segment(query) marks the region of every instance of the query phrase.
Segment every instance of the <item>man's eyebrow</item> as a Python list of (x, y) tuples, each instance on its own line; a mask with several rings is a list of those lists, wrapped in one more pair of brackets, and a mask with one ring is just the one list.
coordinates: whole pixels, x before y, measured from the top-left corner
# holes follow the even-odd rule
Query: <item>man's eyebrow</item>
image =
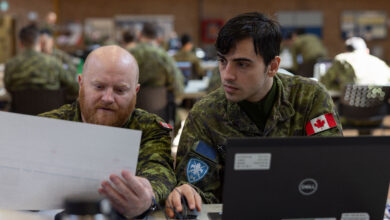
[(243, 57), (242, 58), (238, 57), (240, 58), (234, 58), (233, 61), (236, 62), (244, 62), (242, 61), (247, 62), (253, 62), (251, 59)]

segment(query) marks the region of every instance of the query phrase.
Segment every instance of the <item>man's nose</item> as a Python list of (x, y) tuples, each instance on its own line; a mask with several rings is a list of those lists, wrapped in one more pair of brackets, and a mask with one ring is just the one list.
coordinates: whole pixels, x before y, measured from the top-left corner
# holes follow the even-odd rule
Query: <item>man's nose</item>
[(102, 97), (102, 101), (103, 101), (108, 104), (113, 103), (114, 101), (114, 96), (113, 89), (111, 88), (109, 88), (105, 90), (103, 95)]
[(236, 75), (234, 69), (234, 68), (229, 62), (222, 71), (220, 68), (220, 70), (222, 74), (222, 76), (221, 76), (224, 81), (234, 81), (236, 79)]

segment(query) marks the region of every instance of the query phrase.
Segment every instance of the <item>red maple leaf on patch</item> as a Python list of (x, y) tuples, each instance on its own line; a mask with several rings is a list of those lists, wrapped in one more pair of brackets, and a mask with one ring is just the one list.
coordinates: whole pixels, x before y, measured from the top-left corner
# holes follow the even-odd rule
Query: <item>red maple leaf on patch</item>
[(325, 122), (324, 120), (317, 119), (316, 123), (313, 125), (316, 126), (318, 128), (320, 128), (324, 126)]

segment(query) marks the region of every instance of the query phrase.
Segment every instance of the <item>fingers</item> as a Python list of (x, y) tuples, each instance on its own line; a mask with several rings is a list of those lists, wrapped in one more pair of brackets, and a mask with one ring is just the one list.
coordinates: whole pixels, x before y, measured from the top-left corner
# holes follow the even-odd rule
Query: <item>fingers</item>
[(202, 201), (201, 197), (195, 190), (195, 204), (197, 211), (201, 212), (199, 211), (201, 211)]
[(170, 218), (174, 218), (175, 210), (176, 212), (180, 212), (182, 211), (181, 198), (181, 193), (176, 187), (169, 195), (166, 201), (165, 208), (166, 206), (166, 213)]
[(147, 199), (145, 198), (149, 196), (147, 195), (145, 195), (145, 186), (147, 187), (148, 191), (149, 192), (153, 191), (151, 189), (150, 183), (147, 181), (150, 184), (141, 183), (143, 182), (139, 180), (143, 178), (138, 178), (127, 171), (122, 171), (122, 173), (121, 173), (125, 181), (126, 188), (131, 189), (131, 190), (135, 196), (141, 199)]
[(119, 211), (122, 211), (126, 203), (126, 199), (119, 193), (114, 189), (108, 181), (103, 181), (101, 185), (103, 187), (99, 189), (99, 191), (100, 193), (106, 196), (111, 203), (113, 207)]
[(198, 209), (196, 210), (201, 211), (202, 200), (200, 196), (195, 190), (194, 188), (187, 184), (184, 184), (184, 185), (177, 187), (171, 192), (166, 201), (166, 214), (171, 218), (175, 217), (174, 216), (175, 211), (177, 212), (181, 212), (182, 210), (182, 202), (181, 197), (183, 196), (187, 199), (188, 206), (191, 210)]

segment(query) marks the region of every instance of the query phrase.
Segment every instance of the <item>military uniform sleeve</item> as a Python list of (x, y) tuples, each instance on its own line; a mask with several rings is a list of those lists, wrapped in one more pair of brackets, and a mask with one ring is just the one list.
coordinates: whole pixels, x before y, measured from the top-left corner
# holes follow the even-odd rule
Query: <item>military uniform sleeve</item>
[(75, 75), (71, 74), (71, 73), (66, 71), (62, 66), (60, 62), (58, 62), (59, 76), (61, 84), (61, 87), (66, 88), (67, 98), (67, 99), (71, 100), (75, 100), (78, 94), (78, 84), (76, 80)]
[(320, 82), (325, 85), (326, 89), (333, 90), (341, 92), (344, 87), (346, 84), (354, 82), (356, 77), (355, 76), (354, 70), (352, 66), (348, 63), (344, 61), (336, 60), (332, 63), (332, 65), (328, 70), (325, 75), (320, 78)]
[(314, 96), (312, 100), (311, 106), (309, 109), (309, 111), (306, 116), (306, 125), (313, 119), (322, 115), (326, 114), (331, 113), (333, 117), (336, 124), (337, 125), (326, 130), (316, 133), (310, 136), (341, 136), (343, 135), (342, 128), (339, 117), (332, 99), (329, 94), (324, 87), (320, 85), (321, 86), (316, 86), (316, 90)]
[(194, 55), (194, 60), (193, 62), (195, 73), (198, 77), (201, 77), (205, 75), (205, 71), (201, 66), (200, 60), (195, 56)]
[(198, 144), (202, 142), (209, 146), (208, 147), (209, 152), (216, 153), (212, 148), (213, 144), (207, 134), (208, 133), (205, 129), (207, 125), (202, 125), (205, 121), (200, 119), (198, 112), (191, 112), (188, 117), (181, 136), (176, 159), (176, 169), (175, 169), (178, 186), (185, 184), (191, 185), (200, 195), (204, 203), (221, 203), (218, 198), (221, 196), (222, 166), (217, 162), (218, 158), (200, 153), (197, 149)]
[(179, 68), (177, 67), (175, 62), (174, 59), (168, 56), (166, 57), (167, 71), (169, 72), (168, 77), (168, 81), (171, 85), (170, 88), (172, 88), (174, 92), (175, 97), (179, 98), (184, 92), (184, 77)]
[(137, 167), (137, 175), (147, 178), (150, 182), (154, 191), (157, 203), (163, 204), (171, 191), (172, 191), (176, 183), (176, 178), (173, 169), (173, 159), (171, 155), (171, 144), (170, 129), (162, 127), (159, 123), (163, 121), (156, 120), (155, 122), (149, 123), (141, 130), (143, 131)]
[(7, 91), (10, 92), (11, 90), (11, 75), (9, 74), (13, 71), (10, 71), (11, 68), (9, 64), (6, 64), (5, 67), (4, 73), (4, 77), (3, 82), (4, 80), (4, 85)]

